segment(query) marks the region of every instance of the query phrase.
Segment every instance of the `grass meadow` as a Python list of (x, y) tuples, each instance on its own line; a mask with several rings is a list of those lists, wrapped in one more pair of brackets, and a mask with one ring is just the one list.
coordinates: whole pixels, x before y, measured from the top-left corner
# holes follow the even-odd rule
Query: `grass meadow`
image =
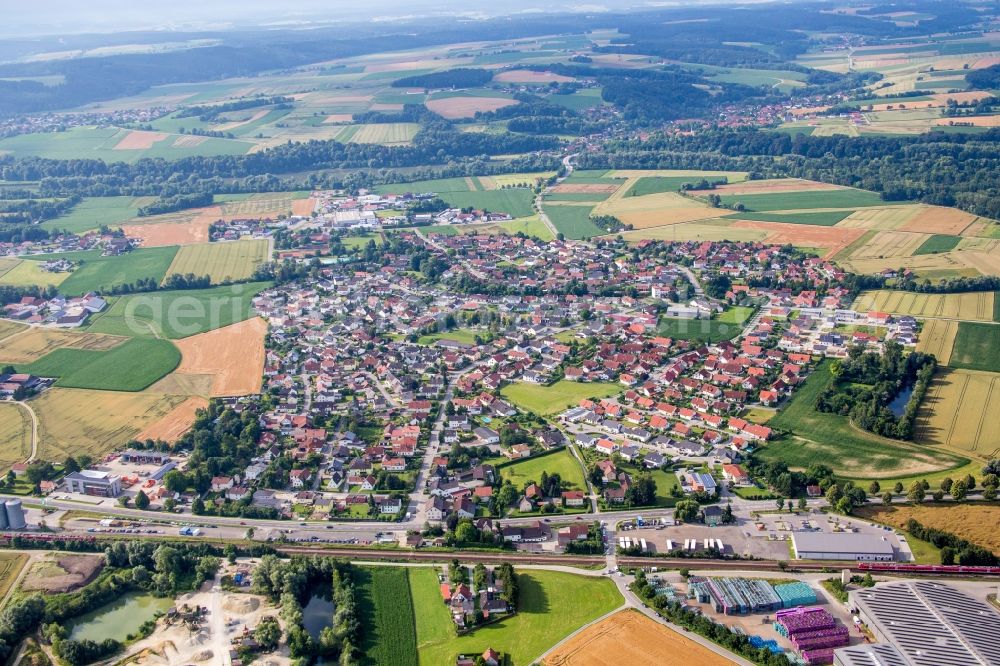
[(181, 353), (170, 341), (154, 339), (133, 338), (107, 351), (98, 351), (64, 348), (57, 349), (34, 362), (17, 368), (21, 371), (44, 377), (57, 377), (56, 387), (117, 391), (141, 391), (175, 369), (181, 361)]
[(550, 475), (559, 474), (565, 486), (574, 490), (586, 490), (583, 469), (568, 448), (563, 448), (554, 453), (534, 457), (500, 466), (498, 470), (504, 479), (509, 479), (517, 488), (521, 488), (530, 481), (539, 482), (543, 471)]
[(447, 606), (441, 602), (436, 569), (420, 567), (409, 570), (409, 579), (416, 623), (418, 659), (421, 666), (439, 666), (453, 663), (459, 654), (480, 654), (487, 646), (508, 654), (513, 664), (518, 666), (532, 663), (546, 651), (578, 628), (621, 606), (622, 599), (612, 581), (602, 577), (588, 577), (562, 572), (534, 570), (519, 573), (520, 600), (517, 614), (460, 637), (456, 636)]
[(593, 208), (588, 206), (551, 205), (545, 203), (544, 211), (555, 228), (568, 239), (578, 239), (595, 237), (607, 233), (590, 221), (590, 214)]
[(502, 395), (523, 409), (544, 416), (556, 414), (588, 398), (604, 398), (621, 392), (623, 388), (620, 384), (596, 382), (590, 383), (562, 380), (548, 386), (525, 383), (515, 383), (505, 386), (501, 391)]
[(727, 207), (741, 202), (748, 211), (763, 212), (782, 210), (803, 210), (821, 208), (850, 208), (886, 205), (877, 193), (854, 189), (842, 189), (840, 190), (823, 190), (761, 194), (733, 195), (722, 195), (721, 200)]

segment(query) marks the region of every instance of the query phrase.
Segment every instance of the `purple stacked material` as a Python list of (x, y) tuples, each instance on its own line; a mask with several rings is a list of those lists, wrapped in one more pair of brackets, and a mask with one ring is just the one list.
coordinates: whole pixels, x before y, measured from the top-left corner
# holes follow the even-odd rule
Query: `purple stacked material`
[(813, 607), (802, 609), (796, 609), (797, 612), (789, 611), (782, 611), (776, 614), (777, 622), (784, 626), (790, 637), (802, 632), (807, 632), (836, 627), (836, 621), (828, 612), (821, 608)]
[(806, 663), (810, 665), (827, 664), (832, 664), (834, 648), (823, 648), (813, 650), (803, 651), (802, 656)]
[(826, 630), (826, 635), (815, 635), (808, 637), (793, 636), (791, 640), (794, 647), (798, 650), (803, 651), (825, 648), (833, 648), (845, 646), (849, 644), (849, 639), (848, 632), (846, 627), (837, 627), (837, 628)]

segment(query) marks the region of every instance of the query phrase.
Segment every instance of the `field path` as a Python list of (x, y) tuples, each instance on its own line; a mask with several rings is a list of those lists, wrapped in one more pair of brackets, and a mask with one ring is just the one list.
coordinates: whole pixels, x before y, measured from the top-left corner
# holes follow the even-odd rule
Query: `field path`
[[(545, 212), (542, 205), (544, 192), (547, 188), (543, 188), (536, 196), (534, 202), (534, 206), (538, 213), (539, 218), (552, 234), (553, 238), (558, 238), (560, 232), (553, 224)], [(562, 163), (566, 171), (564, 176), (557, 179), (556, 185), (562, 182), (571, 175), (574, 168), (571, 160), (577, 155), (574, 153), (563, 158)]]
[(30, 416), (32, 422), (31, 445), (31, 452), (26, 462), (29, 463), (33, 462), (37, 455), (38, 441), (38, 418), (31, 406), (23, 401), (15, 401), (16, 404), (24, 408)]

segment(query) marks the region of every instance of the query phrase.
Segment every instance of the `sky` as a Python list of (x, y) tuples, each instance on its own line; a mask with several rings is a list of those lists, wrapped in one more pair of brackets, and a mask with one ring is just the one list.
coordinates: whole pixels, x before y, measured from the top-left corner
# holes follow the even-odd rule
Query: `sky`
[(653, 3), (646, 0), (363, 0), (283, 0), (129, 0), (36, 0), (32, 3), (21, 0), (0, 0), (0, 36), (15, 36), (114, 32), (126, 30), (192, 30), (217, 29), (253, 25), (292, 25), (320, 21), (388, 20), (433, 15), (493, 16), (511, 13), (576, 10), (591, 12)]

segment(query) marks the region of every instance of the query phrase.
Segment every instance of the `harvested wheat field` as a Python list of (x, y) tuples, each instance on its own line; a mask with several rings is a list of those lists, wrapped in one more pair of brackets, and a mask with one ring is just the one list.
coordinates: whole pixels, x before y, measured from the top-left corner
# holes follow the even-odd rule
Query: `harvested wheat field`
[(616, 183), (603, 184), (599, 183), (563, 183), (551, 188), (550, 192), (559, 194), (564, 193), (582, 193), (609, 194), (614, 192), (619, 189), (620, 185)]
[(995, 529), (1000, 522), (1000, 504), (961, 504), (949, 503), (943, 504), (905, 505), (901, 504), (890, 507), (871, 506), (859, 508), (859, 513), (862, 517), (899, 528), (905, 529), (909, 520), (914, 519), (923, 525), (953, 533), (971, 542), (989, 549), (995, 554), (1000, 554), (1000, 530)]
[(822, 191), (848, 189), (834, 184), (792, 178), (790, 179), (756, 180), (720, 185), (710, 190), (692, 190), (693, 194), (707, 195), (713, 193), (721, 195), (735, 195), (764, 194), (786, 192)]
[(856, 211), (834, 226), (852, 228), (860, 228), (887, 231), (895, 230), (908, 222), (920, 211), (920, 207), (914, 206), (903, 206), (901, 207), (875, 208), (865, 208)]
[[(597, 205), (593, 211), (593, 215), (614, 215), (626, 224), (632, 224), (635, 230), (713, 218), (720, 216), (720, 210), (673, 192), (665, 192), (636, 197), (613, 197)], [(624, 187), (619, 191), (624, 192), (628, 188)]]
[(849, 260), (862, 259), (890, 258), (895, 257), (902, 259), (910, 256), (931, 236), (928, 234), (912, 233), (901, 231), (879, 231), (868, 242), (851, 253)]
[(954, 320), (932, 319), (926, 321), (920, 333), (916, 350), (925, 353), (933, 354), (940, 365), (947, 365), (950, 361), (955, 338), (957, 334), (959, 322)]
[(52, 387), (30, 401), (39, 421), (40, 446), (37, 457), (46, 460), (63, 460), (68, 456), (84, 453), (97, 457), (122, 446), (150, 424), (159, 420), (185, 400), (184, 396), (155, 395), (147, 391), (135, 392), (105, 391)]
[(515, 100), (504, 98), (482, 97), (448, 97), (440, 99), (429, 100), (424, 103), (427, 108), (447, 119), (472, 118), (478, 112), (489, 112), (519, 103)]
[(120, 336), (92, 333), (87, 333), (48, 328), (32, 327), (13, 334), (4, 339), (0, 351), (0, 363), (9, 364), (26, 364), (36, 360), (59, 348), (69, 348), (96, 351), (106, 351), (115, 347), (128, 339)]
[(206, 408), (209, 400), (198, 396), (192, 396), (180, 404), (158, 421), (151, 424), (136, 435), (135, 439), (142, 441), (149, 439), (173, 442), (190, 429), (195, 420), (197, 410)]
[(995, 276), (1000, 275), (1000, 254), (993, 252), (988, 253), (984, 252), (964, 250), (953, 254), (966, 266), (974, 269), (982, 274)]
[(171, 147), (182, 148), (188, 148), (197, 147), (209, 139), (205, 136), (187, 135), (176, 137)]
[(685, 666), (691, 664), (702, 666), (723, 666), (734, 662), (632, 609), (618, 612), (588, 627), (556, 647), (544, 660), (545, 666), (618, 666), (623, 663), (632, 666)]
[(840, 260), (840, 263), (848, 264), (849, 268), (857, 273), (874, 274), (888, 269), (897, 270), (903, 267), (908, 268), (921, 277), (931, 278), (936, 277), (976, 276), (981, 274), (979, 270), (970, 267), (970, 263), (965, 261), (965, 254), (970, 256), (977, 253), (967, 253), (946, 252), (937, 254), (917, 255), (903, 258), (891, 256), (879, 258)]
[(167, 272), (168, 276), (174, 274), (204, 276), (209, 276), (213, 284), (229, 281), (245, 279), (251, 277), (258, 266), (268, 260), (268, 241), (261, 239), (243, 239), (237, 241), (215, 242), (182, 246), (175, 256)]
[(199, 216), (189, 222), (134, 225), (123, 225), (122, 229), (126, 236), (139, 239), (142, 247), (160, 247), (206, 243), (210, 241), (210, 228), (213, 221)]
[(214, 127), (213, 130), (227, 132), (238, 128), (256, 121), (265, 116), (270, 112), (266, 109), (261, 109), (252, 114), (249, 118), (225, 123)]
[(995, 253), (1000, 254), (1000, 239), (992, 238), (979, 237), (963, 235), (955, 249), (958, 251), (969, 251), (987, 253)]
[(865, 230), (837, 227), (827, 227), (787, 223), (765, 222), (739, 220), (733, 223), (733, 227), (761, 231), (767, 233), (766, 242), (781, 244), (789, 243), (796, 246), (812, 248), (823, 248), (827, 250), (823, 258), (829, 259), (845, 248), (864, 234)]
[(316, 201), (310, 197), (311, 198), (293, 200), (291, 203), (292, 207), (292, 215), (307, 217), (313, 213), (316, 207)]
[(952, 118), (944, 119), (946, 118), (937, 119), (935, 125), (955, 125), (964, 126), (969, 125), (983, 127), (1000, 127), (1000, 115), (992, 115), (990, 116), (963, 116), (957, 119)]
[(182, 362), (175, 372), (180, 375), (189, 374), (197, 375), (212, 374), (214, 378), (211, 391), (211, 397), (251, 395), (260, 391), (262, 384), (264, 360), (264, 339), (267, 329), (267, 323), (259, 317), (176, 341), (182, 355)]
[(214, 376), (210, 374), (180, 374), (175, 370), (146, 389), (147, 392), (155, 394), (206, 397), (211, 395), (214, 382)]
[(766, 233), (761, 231), (750, 229), (742, 229), (724, 225), (691, 223), (687, 224), (671, 224), (622, 233), (623, 238), (627, 241), (636, 243), (645, 240), (682, 241), (696, 240), (715, 241), (756, 241), (765, 239)]
[(331, 124), (350, 123), (353, 119), (353, 114), (344, 113), (340, 114), (330, 114), (323, 120), (323, 124)]
[(975, 215), (953, 208), (934, 206), (924, 206), (917, 214), (906, 223), (898, 228), (902, 231), (936, 234), (958, 235), (977, 219)]
[(154, 144), (167, 138), (169, 134), (157, 132), (141, 131), (136, 130), (128, 133), (114, 146), (113, 150), (147, 150), (153, 147)]
[(948, 294), (924, 294), (908, 291), (876, 290), (862, 292), (853, 305), (853, 309), (860, 311), (876, 311), (897, 314), (906, 314), (918, 317), (953, 319), (959, 320), (992, 322), (994, 313), (994, 292), (971, 292)]
[(86, 585), (102, 570), (105, 562), (103, 555), (83, 554), (46, 554), (43, 558), (33, 563), (21, 584), (21, 589), (27, 591), (40, 591), (52, 593), (61, 593), (70, 592)]
[(1000, 451), (1000, 430), (996, 426), (996, 415), (1000, 409), (1000, 374), (969, 370), (948, 369), (940, 371), (932, 382), (918, 413), (916, 424), (916, 441), (935, 444), (955, 449), (964, 454), (973, 454), (982, 458), (988, 458)]
[(559, 75), (552, 72), (539, 72), (528, 70), (510, 70), (499, 73), (493, 77), (496, 82), (514, 83), (537, 84), (546, 84), (554, 82), (558, 83), (575, 81), (574, 77)]

